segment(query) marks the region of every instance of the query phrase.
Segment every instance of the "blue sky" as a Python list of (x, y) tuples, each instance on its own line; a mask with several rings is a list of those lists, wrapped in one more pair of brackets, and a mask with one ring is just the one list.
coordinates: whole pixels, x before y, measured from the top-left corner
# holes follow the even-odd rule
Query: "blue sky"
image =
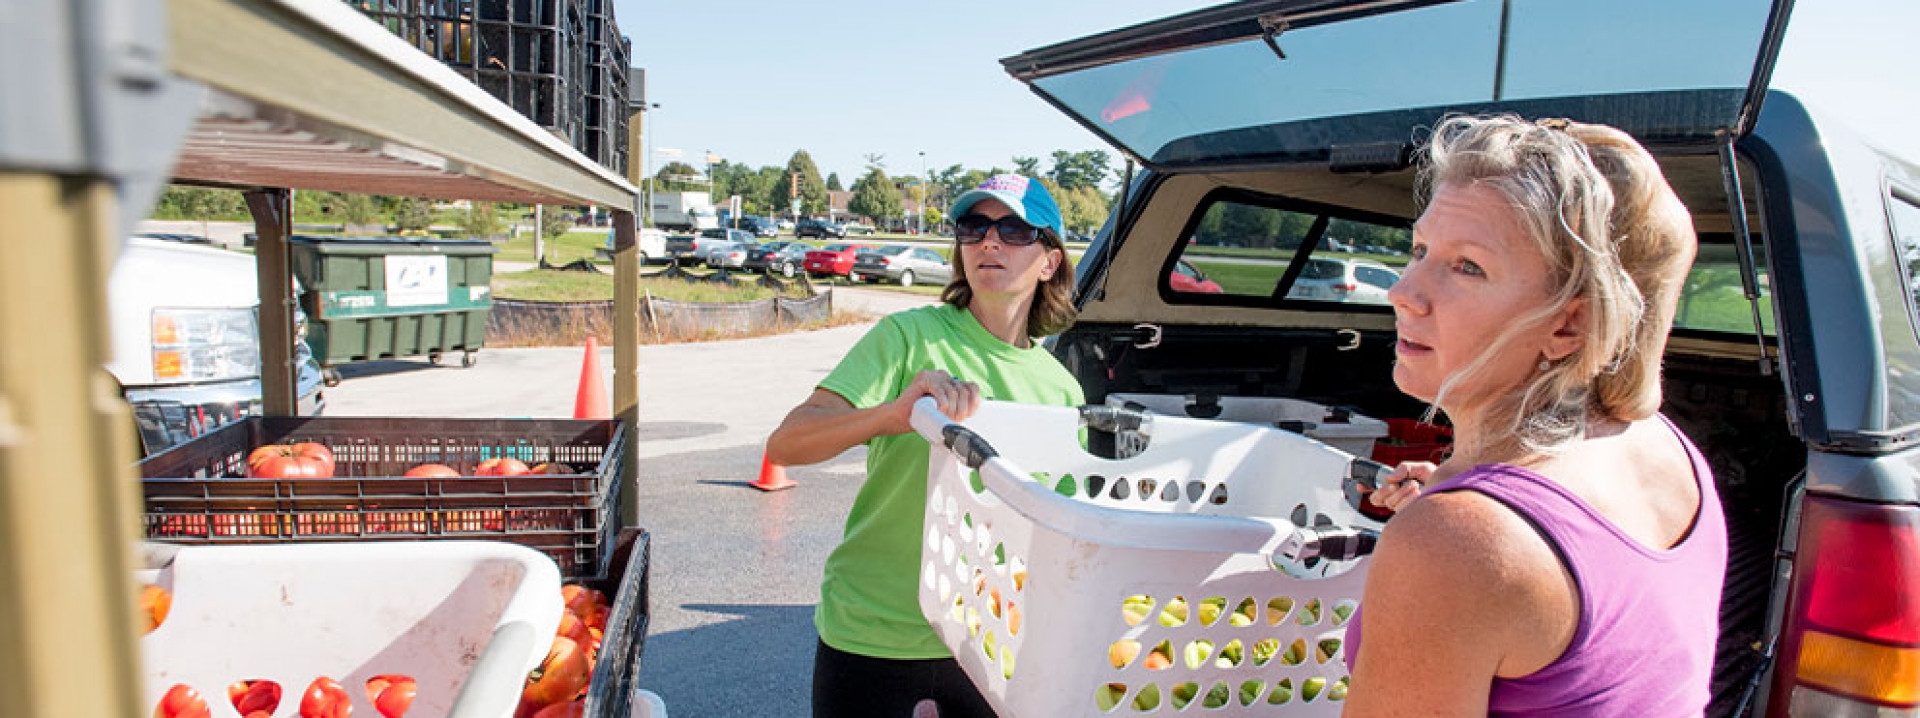
[[(652, 147), (680, 149), (690, 159), (709, 149), (728, 160), (755, 166), (784, 164), (796, 149), (807, 149), (824, 174), (837, 171), (847, 185), (864, 170), (866, 153), (882, 153), (889, 174), (921, 174), (921, 151), (928, 166), (1010, 167), (1013, 155), (1047, 157), (1055, 150), (1107, 149), (1099, 139), (1052, 108), (1002, 71), (998, 59), (1035, 47), (1203, 7), (1212, 3), (1169, 0), (1036, 0), (974, 4), (864, 0), (813, 2), (786, 0), (614, 0), (620, 30), (633, 40), (633, 65), (647, 69), (648, 99), (663, 106), (649, 118)], [(665, 159), (656, 151), (651, 168), (656, 172)]]
[[(997, 60), (1024, 50), (1215, 4), (1204, 0), (1044, 0), (971, 4), (843, 0), (837, 3), (782, 0), (614, 0), (620, 28), (634, 41), (633, 65), (646, 68), (649, 99), (663, 106), (651, 114), (651, 147), (679, 149), (697, 168), (705, 150), (749, 166), (782, 165), (797, 148), (809, 151), (824, 174), (837, 171), (847, 185), (863, 171), (865, 153), (882, 153), (889, 174), (921, 174), (923, 151), (928, 166), (1010, 167), (1013, 155), (1048, 157), (1053, 150), (1106, 149), (1101, 141), (1004, 74)], [(1883, 144), (1920, 147), (1910, 123), (1918, 108), (1885, 99), (1904, 95), (1920, 63), (1908, 48), (1920, 10), (1911, 0), (1822, 0), (1798, 3), (1774, 83), (1829, 107), (1843, 107), (1848, 122)], [(651, 164), (655, 172), (665, 159), (656, 151)]]

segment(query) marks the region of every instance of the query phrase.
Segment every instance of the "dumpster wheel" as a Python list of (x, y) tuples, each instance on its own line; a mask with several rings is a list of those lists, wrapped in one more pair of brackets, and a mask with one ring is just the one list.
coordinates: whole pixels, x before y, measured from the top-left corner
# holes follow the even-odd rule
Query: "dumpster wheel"
[(429, 362), (435, 365), (439, 365), (442, 361), (442, 353), (437, 351), (429, 352), (427, 356)]
[(473, 350), (467, 350), (462, 357), (462, 366), (466, 368), (471, 368), (477, 364), (477, 352)]
[(341, 382), (341, 376), (337, 369), (331, 367), (327, 367), (322, 369), (322, 379), (325, 386), (332, 387), (337, 387)]

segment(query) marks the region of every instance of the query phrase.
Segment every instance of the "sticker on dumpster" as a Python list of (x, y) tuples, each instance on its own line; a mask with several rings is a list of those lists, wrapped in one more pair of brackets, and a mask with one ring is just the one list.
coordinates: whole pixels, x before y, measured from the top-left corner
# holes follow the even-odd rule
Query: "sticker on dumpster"
[(490, 287), (484, 286), (469, 287), (469, 302), (478, 302), (487, 297), (489, 293)]
[(393, 307), (443, 305), (449, 302), (446, 256), (442, 255), (424, 255), (418, 256), (390, 255), (385, 257), (386, 306)]

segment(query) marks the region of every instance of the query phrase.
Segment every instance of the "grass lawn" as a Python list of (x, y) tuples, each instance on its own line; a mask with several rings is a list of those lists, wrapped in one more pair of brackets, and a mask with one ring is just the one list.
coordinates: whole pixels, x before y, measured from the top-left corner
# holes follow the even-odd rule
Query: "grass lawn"
[(1280, 268), (1272, 265), (1257, 265), (1189, 259), (1190, 263), (1215, 282), (1228, 294), (1266, 296), (1271, 294), (1280, 275)]
[[(611, 274), (603, 274), (535, 269), (519, 272), (497, 273), (493, 276), (492, 291), (498, 298), (543, 301), (591, 301), (612, 299), (614, 279)], [(741, 278), (741, 284), (732, 286), (703, 282), (690, 282), (679, 279), (641, 279), (640, 286), (642, 292), (657, 297), (674, 300), (706, 302), (736, 302), (770, 298), (777, 294), (773, 290), (759, 285), (744, 275), (734, 275)], [(805, 298), (805, 292), (796, 284), (792, 284), (785, 295), (790, 298)]]
[[(562, 265), (578, 259), (595, 260), (595, 250), (604, 247), (607, 229), (573, 230), (546, 244), (546, 251), (548, 263)], [(494, 257), (496, 261), (535, 262), (532, 233), (522, 233), (519, 237), (496, 245), (498, 251)]]

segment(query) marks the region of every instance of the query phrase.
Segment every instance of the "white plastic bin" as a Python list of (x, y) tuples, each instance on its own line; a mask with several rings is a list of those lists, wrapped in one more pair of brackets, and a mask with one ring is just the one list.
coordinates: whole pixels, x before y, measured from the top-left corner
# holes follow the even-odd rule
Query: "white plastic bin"
[[(1375, 442), (1389, 435), (1389, 427), (1385, 421), (1349, 412), (1337, 412), (1324, 405), (1298, 399), (1271, 397), (1220, 396), (1209, 404), (1192, 395), (1123, 393), (1108, 394), (1106, 402), (1109, 406), (1122, 407), (1130, 403), (1160, 415), (1255, 423), (1274, 427), (1286, 422), (1298, 426), (1308, 437), (1324, 442), (1355, 456), (1366, 457), (1372, 454)], [(1138, 453), (1144, 441), (1136, 435), (1122, 434), (1119, 438), (1122, 456)], [(1204, 416), (1216, 410), (1218, 415)]]
[[(1189, 712), (1211, 715), (1338, 715), (1346, 683), (1341, 640), (1365, 581), (1364, 558), (1299, 562), (1290, 544), (1315, 527), (1358, 534), (1381, 528), (1352, 507), (1352, 476), (1378, 477), (1379, 466), (1290, 432), (1243, 423), (1162, 417), (1154, 421), (1152, 441), (1144, 453), (1118, 461), (1094, 457), (1080, 447), (1081, 410), (989, 402), (962, 427), (948, 423), (926, 399), (915, 406), (914, 427), (932, 441), (920, 595), (921, 610), (998, 713), (1009, 718)], [(1145, 620), (1129, 620), (1130, 597), (1149, 597)], [(1118, 669), (1110, 658), (1127, 651), (1129, 641), (1139, 650)], [(1171, 665), (1146, 665), (1164, 643)], [(969, 443), (968, 429), (985, 442)]]
[(352, 701), (354, 715), (378, 716), (364, 688), (368, 679), (385, 673), (412, 676), (419, 688), (408, 715), (505, 718), (513, 714), (527, 676), (547, 655), (563, 609), (558, 568), (539, 551), (505, 542), (430, 542), (291, 544), (221, 547), (151, 547), (172, 559), (138, 573), (140, 579), (173, 592), (171, 611), (159, 628), (141, 639), (147, 707), (177, 683), (192, 686), (206, 699), (215, 718), (237, 717), (225, 687), (241, 679), (279, 682), (283, 694), (274, 718), (297, 716), (301, 694), (313, 680), (324, 675), (338, 680)]

